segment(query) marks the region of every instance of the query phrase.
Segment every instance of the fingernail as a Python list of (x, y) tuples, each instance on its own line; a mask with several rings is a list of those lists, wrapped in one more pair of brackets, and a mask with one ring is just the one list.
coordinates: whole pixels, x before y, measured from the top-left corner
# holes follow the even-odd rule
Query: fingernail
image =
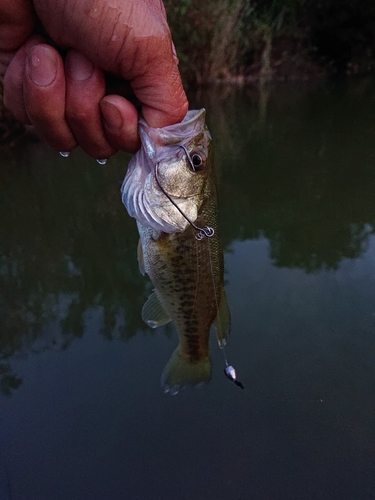
[(107, 101), (100, 102), (100, 106), (104, 123), (109, 130), (116, 131), (120, 130), (123, 126), (123, 118), (119, 110), (116, 106), (111, 103)]
[(88, 80), (87, 79), (92, 76), (95, 67), (92, 62), (82, 54), (76, 51), (72, 51), (68, 53), (66, 61), (68, 74), (73, 80), (80, 81)]
[(106, 164), (108, 160), (106, 159), (96, 159), (97, 163), (100, 165), (104, 165)]
[(70, 153), (71, 152), (67, 152), (61, 151), (58, 153), (64, 158), (65, 158), (69, 157)]
[(27, 61), (27, 66), (30, 77), (34, 84), (43, 87), (45, 87), (53, 83), (56, 77), (58, 64), (57, 56), (51, 48), (40, 45), (37, 45), (31, 49)]

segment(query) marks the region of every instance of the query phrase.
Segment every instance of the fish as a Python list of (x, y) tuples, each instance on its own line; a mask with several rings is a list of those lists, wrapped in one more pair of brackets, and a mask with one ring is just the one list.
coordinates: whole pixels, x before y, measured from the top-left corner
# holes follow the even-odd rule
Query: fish
[(211, 137), (205, 121), (205, 109), (189, 111), (181, 123), (161, 128), (151, 128), (142, 117), (139, 121), (141, 148), (129, 162), (128, 169), (121, 188), (122, 200), (130, 216), (136, 219), (140, 238), (138, 249), (138, 262), (141, 273), (149, 277), (155, 287), (142, 309), (142, 318), (153, 329), (172, 321), (178, 333), (179, 343), (163, 371), (161, 382), (164, 392), (174, 395), (187, 386), (196, 386), (211, 380), (211, 365), (209, 342), (211, 326), (215, 329), (219, 346), (224, 347), (230, 328), (230, 313), (224, 287), (224, 271), (223, 252), (219, 237), (218, 224), (217, 196)]

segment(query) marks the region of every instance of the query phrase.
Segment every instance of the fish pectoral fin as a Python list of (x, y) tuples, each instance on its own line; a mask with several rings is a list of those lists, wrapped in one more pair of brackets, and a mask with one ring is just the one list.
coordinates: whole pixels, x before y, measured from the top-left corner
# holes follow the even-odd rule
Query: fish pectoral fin
[(146, 323), (146, 324), (152, 328), (155, 328), (166, 324), (171, 321), (171, 319), (168, 314), (165, 310), (162, 304), (156, 291), (154, 290), (150, 295), (147, 300), (142, 309), (142, 318)]
[(227, 301), (227, 297), (223, 288), (220, 300), (218, 313), (215, 319), (213, 324), (215, 328), (218, 342), (220, 347), (224, 346), (228, 335), (229, 335), (231, 327), (231, 319), (229, 307)]
[(137, 253), (137, 258), (140, 272), (144, 277), (145, 273), (144, 258), (143, 249), (141, 241), (141, 239), (140, 238), (138, 242)]

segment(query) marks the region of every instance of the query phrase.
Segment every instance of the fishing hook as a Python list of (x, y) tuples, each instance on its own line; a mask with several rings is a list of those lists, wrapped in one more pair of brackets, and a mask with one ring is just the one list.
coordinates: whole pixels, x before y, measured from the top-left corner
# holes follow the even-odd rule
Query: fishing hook
[[(180, 213), (194, 229), (196, 229), (198, 232), (195, 237), (199, 242), (205, 237), (211, 238), (215, 233), (214, 229), (210, 226), (206, 226), (202, 228), (195, 225), (186, 215), (175, 202), (172, 198), (164, 189), (161, 185), (158, 178), (158, 169), (159, 163), (156, 163), (155, 168), (155, 179), (159, 187), (163, 193)], [(187, 156), (189, 163), (195, 172), (195, 168), (188, 152), (185, 146), (180, 145), (184, 150)]]
[(193, 162), (187, 149), (184, 145), (179, 145), (185, 152), (189, 163), (191, 167), (194, 172), (196, 171), (196, 169)]

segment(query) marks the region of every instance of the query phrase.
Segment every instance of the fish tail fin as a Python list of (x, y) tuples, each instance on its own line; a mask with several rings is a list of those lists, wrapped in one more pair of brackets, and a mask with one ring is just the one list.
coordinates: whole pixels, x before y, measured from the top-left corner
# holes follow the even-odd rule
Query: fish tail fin
[(161, 380), (161, 384), (164, 392), (175, 396), (179, 391), (181, 389), (187, 386), (196, 386), (209, 381), (211, 377), (211, 361), (208, 356), (201, 360), (194, 362), (180, 355), (179, 347), (173, 353), (162, 374)]

